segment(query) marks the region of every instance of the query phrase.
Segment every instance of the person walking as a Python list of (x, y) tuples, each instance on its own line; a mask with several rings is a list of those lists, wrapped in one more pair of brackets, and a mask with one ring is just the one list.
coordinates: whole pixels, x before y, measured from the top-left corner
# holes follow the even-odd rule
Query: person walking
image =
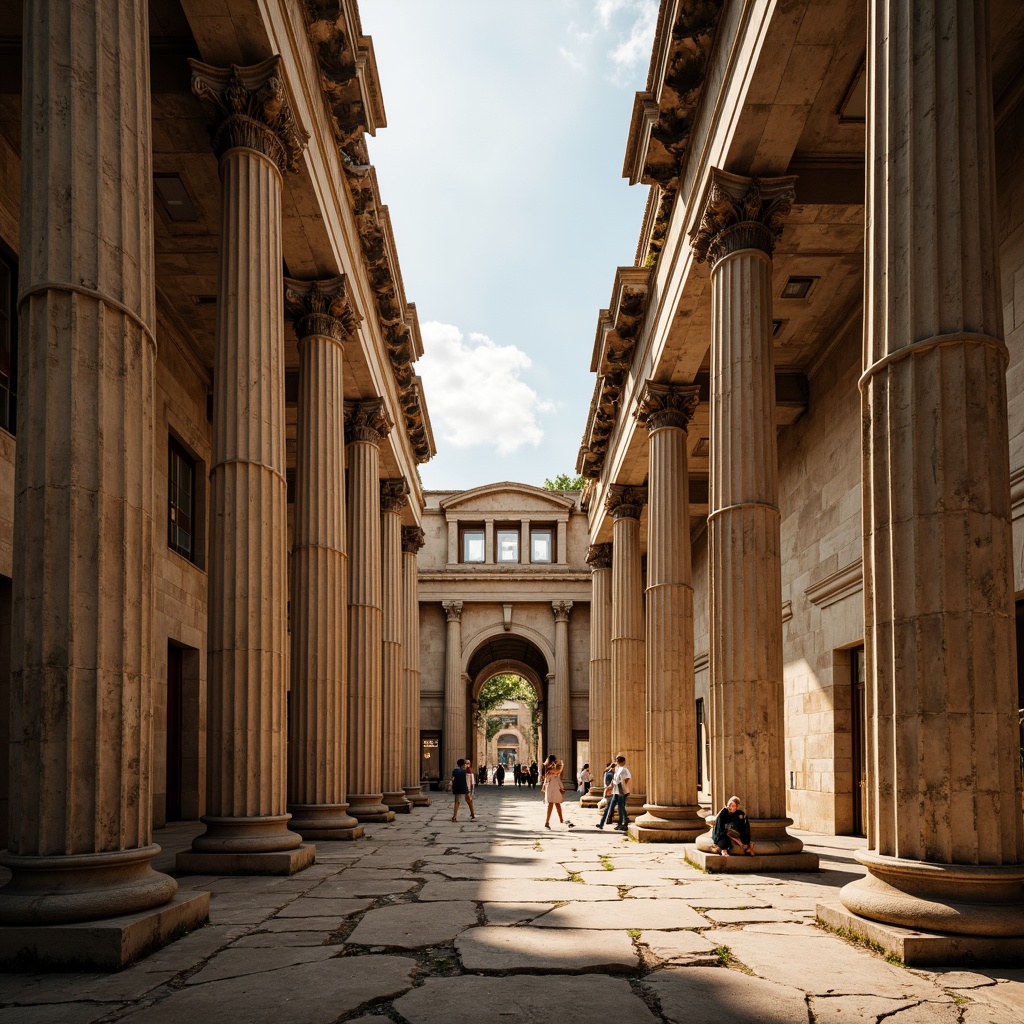
[(464, 797), (471, 813), (471, 820), (476, 818), (471, 792), (471, 772), (467, 772), (467, 763), (465, 759), (459, 758), (452, 772), (451, 781), (451, 789), (454, 799), (452, 821), (457, 821), (457, 816), (460, 805), (460, 797)]
[(528, 780), (529, 788), (534, 789), (538, 783), (539, 775), (539, 769), (536, 761), (532, 761), (529, 767)]
[(624, 832), (628, 830), (628, 816), (626, 808), (627, 799), (631, 789), (631, 773), (626, 764), (626, 757), (621, 754), (616, 757), (616, 766), (613, 778), (614, 797), (618, 813), (619, 819), (615, 829)]
[(730, 797), (726, 805), (717, 814), (712, 831), (713, 852), (726, 856), (730, 855), (734, 846), (738, 846), (746, 855), (755, 856), (755, 848), (750, 836), (750, 823), (741, 807), (740, 797), (734, 795)]
[(606, 803), (599, 822), (596, 828), (603, 829), (607, 821), (611, 819), (615, 807), (614, 794), (614, 787), (613, 783), (615, 770), (615, 762), (611, 761), (606, 764), (603, 775), (604, 795)]
[(589, 763), (585, 763), (578, 775), (578, 785), (577, 790), (583, 797), (589, 793), (592, 780), (592, 776), (589, 769)]
[(464, 768), (466, 772), (469, 790), (466, 800), (471, 812), (471, 821), (476, 819), (475, 808), (473, 800), (477, 783), (476, 774), (473, 769), (470, 759), (465, 759)]
[(499, 787), (503, 785), (505, 774), (505, 769), (503, 764), (499, 763), (495, 771), (495, 779)]
[(546, 807), (545, 822), (544, 828), (550, 829), (550, 820), (552, 808), (557, 808), (559, 823), (564, 823), (571, 829), (575, 827), (571, 821), (563, 818), (562, 805), (564, 794), (564, 785), (561, 778), (563, 763), (556, 759), (551, 763), (545, 762), (545, 771), (542, 786)]

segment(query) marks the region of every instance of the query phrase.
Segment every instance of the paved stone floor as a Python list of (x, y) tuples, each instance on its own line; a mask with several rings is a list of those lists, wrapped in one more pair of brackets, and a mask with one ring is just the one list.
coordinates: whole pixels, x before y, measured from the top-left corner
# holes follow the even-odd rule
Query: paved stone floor
[[(0, 1024), (89, 1024), (93, 1022), (330, 1024), (352, 1021), (421, 1024), (645, 1022), (767, 1022), (819, 1024), (883, 1020), (899, 1024), (1020, 1024), (1024, 1019), (1024, 970), (909, 971), (815, 926), (814, 905), (859, 871), (851, 853), (859, 841), (842, 837), (802, 836), (821, 858), (822, 872), (806, 875), (708, 876), (686, 865), (678, 846), (638, 845), (613, 832), (595, 830), (596, 813), (566, 805), (578, 827), (544, 829), (540, 792), (485, 786), (478, 798), (478, 820), (451, 822), (451, 797), (444, 795), (390, 825), (370, 825), (363, 841), (318, 845), (317, 864), (293, 878), (185, 876), (182, 887), (212, 891), (211, 923), (118, 974), (0, 974)], [(165, 870), (199, 827), (189, 822), (157, 832)]]

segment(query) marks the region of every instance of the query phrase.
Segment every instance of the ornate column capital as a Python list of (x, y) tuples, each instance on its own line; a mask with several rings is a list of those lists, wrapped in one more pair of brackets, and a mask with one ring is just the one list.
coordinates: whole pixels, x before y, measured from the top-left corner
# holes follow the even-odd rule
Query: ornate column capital
[(388, 415), (381, 397), (361, 400), (345, 401), (345, 442), (362, 441), (377, 445), (385, 438), (393, 427), (393, 423)]
[(617, 520), (625, 518), (631, 518), (639, 520), (643, 506), (647, 503), (647, 486), (611, 485), (605, 503), (606, 510)]
[(202, 103), (211, 120), (210, 133), (214, 151), (218, 158), (230, 149), (247, 148), (262, 154), (275, 163), (281, 172), (297, 170), (299, 158), (310, 136), (295, 121), (285, 87), (280, 55), (276, 55), (256, 65), (241, 67), (218, 68), (190, 58), (189, 63), (192, 70), (192, 91)]
[(612, 543), (601, 543), (589, 547), (586, 559), (587, 564), (591, 566), (592, 570), (606, 569), (610, 569), (612, 565), (613, 547)]
[(573, 605), (573, 601), (553, 601), (552, 607), (556, 623), (561, 622), (568, 622), (570, 611)]
[(400, 513), (408, 503), (409, 486), (403, 477), (380, 480), (380, 507), (382, 513)]
[(709, 261), (713, 267), (724, 257), (742, 249), (759, 249), (770, 257), (783, 229), (785, 216), (789, 213), (795, 198), (795, 176), (772, 178), (753, 178), (731, 174), (713, 168), (705, 196), (702, 218), (699, 226), (691, 237), (691, 246), (697, 262)]
[(636, 415), (640, 422), (645, 422), (649, 432), (665, 427), (675, 427), (686, 431), (699, 402), (700, 386), (685, 386), (657, 383), (648, 379), (645, 384), (640, 398)]
[(401, 535), (402, 551), (406, 553), (416, 554), (425, 545), (425, 534), (422, 528), (415, 526), (403, 526)]
[(463, 607), (463, 602), (459, 601), (446, 601), (441, 604), (446, 613), (448, 622), (461, 622), (461, 618)]
[(362, 319), (351, 304), (347, 292), (345, 274), (330, 279), (303, 281), (288, 278), (284, 278), (284, 296), (286, 313), (292, 321), (299, 339), (312, 336), (328, 337), (341, 343), (353, 335)]

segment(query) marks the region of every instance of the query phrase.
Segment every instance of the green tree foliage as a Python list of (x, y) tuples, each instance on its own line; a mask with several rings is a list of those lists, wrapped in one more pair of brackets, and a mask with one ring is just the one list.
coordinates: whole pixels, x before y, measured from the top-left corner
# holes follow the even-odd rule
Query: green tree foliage
[(546, 478), (542, 488), (549, 490), (571, 490), (580, 491), (584, 488), (585, 480), (583, 476), (571, 476), (565, 473), (560, 473), (553, 479)]
[(477, 702), (476, 719), (477, 727), (484, 728), (488, 743), (501, 730), (503, 716), (490, 714), (507, 700), (521, 701), (531, 709), (531, 730), (536, 744), (538, 725), (539, 698), (533, 686), (523, 677), (513, 673), (503, 673), (494, 676), (483, 685)]

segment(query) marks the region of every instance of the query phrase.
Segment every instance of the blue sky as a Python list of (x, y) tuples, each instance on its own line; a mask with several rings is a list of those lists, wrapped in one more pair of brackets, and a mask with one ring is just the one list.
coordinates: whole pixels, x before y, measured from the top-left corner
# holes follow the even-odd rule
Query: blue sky
[(384, 201), (389, 207), (408, 299), (417, 305), (426, 354), (415, 366), (422, 377), (439, 455), (420, 470), (427, 489), (467, 488), (503, 479), (540, 485), (546, 477), (573, 472), (594, 383), (589, 367), (598, 312), (609, 300), (616, 265), (632, 265), (647, 191), (620, 177), (634, 93), (645, 86), (659, 0), (360, 0), (363, 30), (373, 37), (388, 123), (369, 144)]

